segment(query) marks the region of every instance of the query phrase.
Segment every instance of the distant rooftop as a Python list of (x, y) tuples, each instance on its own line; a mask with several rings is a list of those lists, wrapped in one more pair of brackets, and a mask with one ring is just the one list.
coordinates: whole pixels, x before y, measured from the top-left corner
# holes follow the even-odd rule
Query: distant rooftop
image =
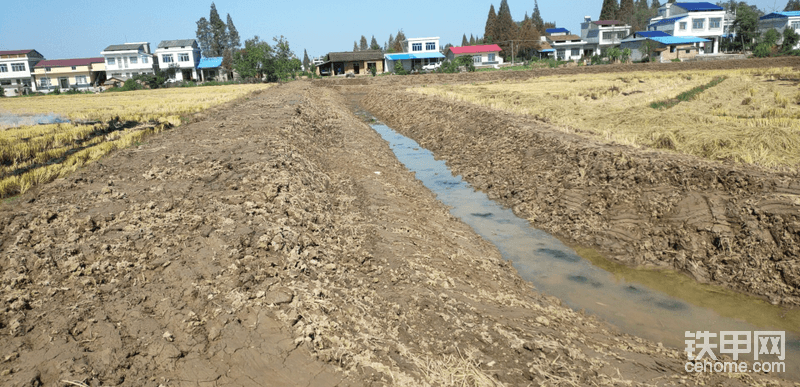
[(158, 48), (180, 47), (187, 46), (191, 46), (196, 42), (195, 39), (183, 39), (179, 40), (165, 40), (160, 42), (158, 46)]
[(223, 59), (223, 57), (212, 57), (208, 58), (201, 58), (201, 59), (198, 65), (198, 69), (212, 68), (216, 68), (221, 67)]
[(677, 1), (674, 5), (678, 6), (690, 12), (707, 11), (721, 11), (725, 9), (723, 7), (707, 2), (685, 2), (677, 3)]
[(778, 18), (799, 17), (800, 17), (800, 11), (785, 11), (783, 12), (776, 12), (765, 15), (759, 18), (761, 20)]
[(569, 32), (570, 31), (565, 28), (549, 28), (544, 31), (548, 34), (559, 33), (566, 33), (568, 34)]
[(36, 50), (30, 49), (26, 49), (28, 50), (12, 50), (0, 51), (0, 55), (13, 55), (26, 54)]
[(597, 21), (593, 21), (592, 23), (596, 25), (623, 25), (626, 23), (616, 20), (599, 20)]
[(674, 17), (660, 20), (654, 23), (649, 25), (649, 27), (661, 26), (662, 25), (672, 24), (677, 21), (686, 18), (686, 16), (680, 16), (678, 17)]
[(140, 43), (127, 43), (125, 44), (111, 45), (107, 47), (104, 51), (123, 51), (136, 50), (143, 49), (144, 44)]
[(35, 68), (52, 67), (63, 67), (80, 66), (84, 66), (89, 65), (95, 63), (104, 63), (105, 59), (102, 57), (97, 57), (93, 58), (87, 58), (65, 59), (44, 60), (40, 61), (34, 66)]
[(502, 50), (497, 44), (492, 44), (490, 45), (476, 45), (472, 46), (452, 47), (448, 49), (456, 55), (461, 54), (471, 54), (487, 52), (498, 52)]
[(636, 37), (643, 37), (647, 38), (658, 37), (666, 37), (671, 36), (671, 35), (663, 31), (638, 31), (634, 33), (635, 38)]

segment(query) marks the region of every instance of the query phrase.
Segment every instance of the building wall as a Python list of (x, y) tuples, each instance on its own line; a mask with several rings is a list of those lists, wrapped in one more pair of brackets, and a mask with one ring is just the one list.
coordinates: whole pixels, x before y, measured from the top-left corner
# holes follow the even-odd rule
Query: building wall
[[(432, 37), (430, 38), (413, 38), (407, 40), (407, 45), (405, 48), (407, 53), (435, 52), (439, 52), (440, 48), (439, 39), (438, 37)], [(421, 51), (413, 51), (412, 45), (415, 43), (421, 43)], [(426, 43), (435, 43), (433, 49), (429, 49)]]
[[(192, 78), (196, 80), (199, 79), (197, 70), (201, 57), (200, 49), (192, 46), (186, 46), (186, 48), (175, 47), (165, 48), (159, 48), (155, 51), (155, 55), (157, 58), (159, 67), (161, 70), (165, 70), (170, 67), (175, 67), (182, 70), (185, 69), (192, 69)], [(175, 79), (179, 81), (188, 80), (183, 78), (183, 74), (180, 70), (176, 72)], [(173, 62), (169, 63), (164, 61), (164, 55), (171, 55)], [(180, 61), (180, 54), (188, 54), (188, 61)]]
[[(115, 77), (122, 79), (126, 79), (138, 74), (148, 73), (150, 74), (154, 73), (154, 55), (138, 51), (115, 51), (102, 54), (106, 58), (105, 65), (105, 69), (107, 78)], [(111, 64), (109, 59), (114, 58), (114, 64)], [(136, 63), (131, 63), (131, 58), (135, 58)]]
[(676, 46), (674, 52), (668, 49), (660, 52), (659, 56), (662, 62), (668, 62), (674, 59), (679, 59), (684, 60), (691, 59), (698, 55), (698, 49), (690, 49), (694, 46), (688, 45), (682, 45), (680, 46)]
[[(782, 44), (784, 31), (787, 27), (796, 26), (795, 31), (796, 33), (800, 34), (800, 17), (790, 17), (788, 18), (778, 18), (759, 20), (759, 31), (762, 37), (763, 37), (766, 32), (771, 29), (776, 29), (780, 36), (778, 44)], [(800, 49), (800, 41), (799, 43), (793, 49)]]
[[(0, 70), (0, 85), (4, 90), (6, 96), (17, 96), (17, 89), (23, 89), (27, 88), (31, 91), (36, 91), (36, 86), (31, 75), (33, 69), (36, 64), (45, 58), (33, 51), (26, 54), (0, 55), (0, 65), (5, 65), (0, 67), (4, 67), (7, 71), (4, 72)], [(12, 64), (23, 64), (21, 71), (15, 71)]]
[[(573, 60), (579, 60), (583, 55), (583, 44), (560, 44), (550, 43), (556, 51), (554, 57), (564, 61)], [(574, 52), (575, 49), (578, 52)]]

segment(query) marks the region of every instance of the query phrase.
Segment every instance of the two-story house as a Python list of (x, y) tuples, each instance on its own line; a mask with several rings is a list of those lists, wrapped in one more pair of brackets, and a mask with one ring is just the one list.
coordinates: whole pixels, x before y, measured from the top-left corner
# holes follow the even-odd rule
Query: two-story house
[(198, 43), (195, 39), (184, 39), (180, 40), (165, 40), (160, 42), (155, 52), (158, 61), (158, 65), (161, 70), (166, 70), (170, 68), (175, 68), (175, 75), (170, 78), (179, 81), (190, 81), (199, 79), (197, 68), (200, 63), (201, 53)]
[(584, 21), (581, 25), (581, 38), (586, 41), (583, 51), (583, 56), (588, 57), (595, 55), (600, 55), (605, 49), (619, 45), (622, 39), (629, 35), (631, 31), (631, 26), (616, 20), (602, 20), (592, 21), (590, 16), (585, 16)]
[(105, 58), (106, 78), (114, 78), (122, 80), (128, 79), (140, 74), (154, 74), (157, 65), (154, 61), (154, 57), (151, 53), (149, 43), (145, 42), (129, 43), (108, 46), (101, 54)]
[(384, 54), (384, 59), (386, 63), (385, 69), (393, 72), (397, 62), (400, 62), (406, 71), (419, 70), (426, 65), (439, 63), (446, 57), (440, 52), (439, 37), (432, 37), (428, 38), (416, 38), (408, 39), (403, 42), (403, 53), (398, 53)]
[(567, 29), (561, 28), (554, 28), (550, 29), (546, 29), (546, 35), (542, 37), (555, 51), (556, 59), (565, 61), (574, 60), (578, 60), (584, 56), (584, 49), (587, 43), (580, 36), (572, 34)]
[(97, 86), (105, 81), (105, 58), (101, 57), (95, 58), (62, 59), (50, 60), (43, 60), (37, 63), (34, 68), (34, 78), (36, 86), (39, 91), (49, 92), (57, 88), (64, 90), (73, 89), (86, 89)]
[[(800, 11), (786, 11), (782, 12), (776, 12), (765, 15), (759, 18), (759, 31), (762, 36), (770, 29), (775, 29), (780, 34), (780, 38), (777, 44), (782, 44), (784, 30), (788, 28), (793, 29), (796, 33), (800, 34)], [(792, 48), (795, 49), (800, 49), (800, 42)]]
[(44, 58), (40, 53), (32, 49), (26, 50), (14, 50), (0, 51), (0, 87), (2, 87), (6, 96), (14, 96), (32, 91), (36, 91), (36, 85), (32, 78), (33, 67)]
[(708, 42), (699, 44), (700, 54), (719, 53), (719, 40), (725, 33), (725, 24), (724, 20), (726, 13), (723, 7), (707, 2), (677, 2), (675, 3), (667, 3), (659, 8), (657, 17), (650, 19), (648, 27), (648, 31), (662, 31), (672, 36), (690, 38), (706, 38)]
[(503, 59), (500, 55), (501, 48), (496, 44), (492, 44), (488, 45), (480, 45), (457, 47), (450, 47), (444, 52), (447, 59), (452, 61), (457, 57), (467, 55), (472, 57), (472, 60), (475, 67), (497, 66), (503, 64)]

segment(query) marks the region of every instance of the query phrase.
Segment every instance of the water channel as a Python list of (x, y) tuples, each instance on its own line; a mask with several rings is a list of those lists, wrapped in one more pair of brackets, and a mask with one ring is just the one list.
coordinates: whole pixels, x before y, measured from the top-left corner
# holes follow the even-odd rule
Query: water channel
[(372, 124), (373, 129), (386, 140), (397, 157), (428, 188), (435, 193), (440, 201), (451, 208), (450, 212), (470, 226), (485, 239), (495, 244), (505, 259), (511, 261), (522, 277), (533, 284), (538, 291), (557, 297), (576, 310), (582, 309), (616, 326), (618, 331), (641, 337), (683, 350), (686, 331), (709, 331), (717, 334), (721, 331), (786, 331), (786, 373), (779, 376), (800, 381), (800, 310), (787, 310), (758, 298), (737, 293), (715, 286), (699, 284), (681, 273), (634, 269), (608, 261), (591, 249), (568, 246), (546, 232), (532, 228), (527, 220), (517, 217), (512, 211), (489, 199), (485, 193), (475, 190), (459, 176), (453, 176), (444, 161), (436, 160), (431, 152), (421, 147), (414, 141), (381, 124)]

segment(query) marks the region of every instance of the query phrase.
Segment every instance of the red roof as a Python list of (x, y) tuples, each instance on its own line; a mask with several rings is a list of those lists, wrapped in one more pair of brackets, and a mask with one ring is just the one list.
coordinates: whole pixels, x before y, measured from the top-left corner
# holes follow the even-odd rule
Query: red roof
[(93, 63), (102, 63), (106, 60), (102, 57), (98, 57), (94, 58), (89, 58), (67, 59), (43, 60), (39, 62), (34, 66), (35, 68), (46, 67), (57, 67), (78, 66), (82, 66), (89, 65)]
[(490, 45), (477, 45), (473, 46), (453, 47), (448, 48), (455, 54), (471, 54), (487, 52), (498, 52), (502, 49), (496, 44), (492, 44)]
[(0, 51), (0, 55), (11, 55), (26, 54), (32, 51), (34, 51), (33, 49), (29, 49), (27, 50), (14, 50)]

